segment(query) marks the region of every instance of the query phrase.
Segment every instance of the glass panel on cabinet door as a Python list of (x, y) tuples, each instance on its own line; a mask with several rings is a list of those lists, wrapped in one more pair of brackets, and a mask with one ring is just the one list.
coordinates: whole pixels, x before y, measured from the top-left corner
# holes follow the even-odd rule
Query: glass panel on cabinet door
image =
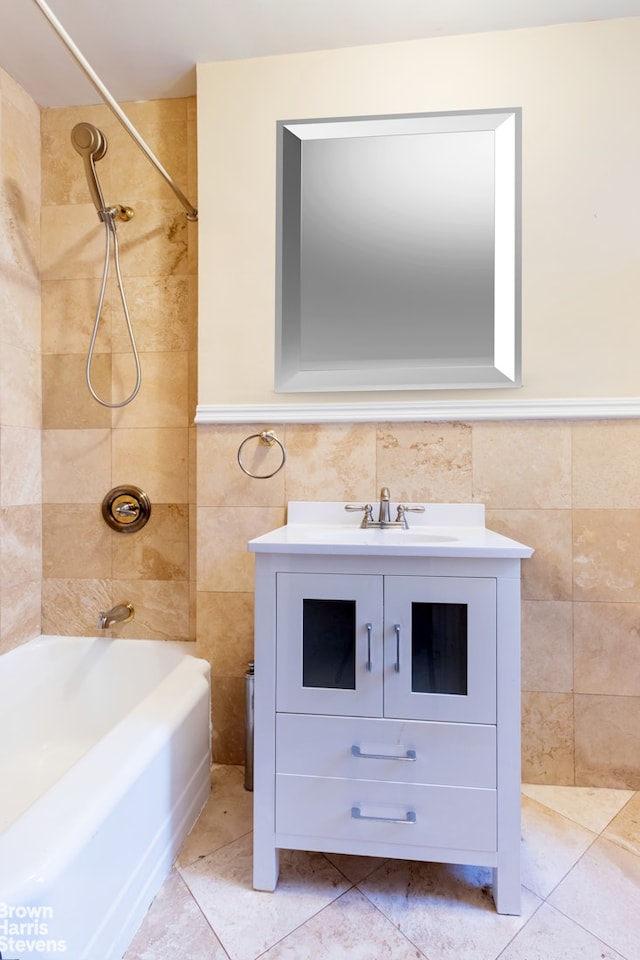
[(340, 600), (303, 598), (303, 673), (302, 682), (304, 687), (355, 689), (356, 619), (356, 604), (354, 600)]
[(413, 692), (467, 696), (468, 687), (467, 668), (467, 605), (458, 603), (414, 602), (412, 606), (411, 623), (411, 688)]

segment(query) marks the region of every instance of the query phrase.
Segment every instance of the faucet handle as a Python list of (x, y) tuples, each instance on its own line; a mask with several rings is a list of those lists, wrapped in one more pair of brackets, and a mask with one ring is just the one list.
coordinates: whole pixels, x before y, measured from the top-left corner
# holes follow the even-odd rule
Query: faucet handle
[(361, 525), (362, 527), (366, 527), (373, 521), (373, 507), (371, 503), (361, 504), (350, 504), (345, 504), (344, 510), (348, 512), (364, 512), (364, 516)]
[(424, 513), (425, 509), (424, 505), (419, 505), (411, 507), (402, 504), (398, 504), (397, 510), (396, 523), (401, 523), (404, 529), (408, 529), (409, 527), (406, 517), (406, 513), (411, 512), (420, 513)]

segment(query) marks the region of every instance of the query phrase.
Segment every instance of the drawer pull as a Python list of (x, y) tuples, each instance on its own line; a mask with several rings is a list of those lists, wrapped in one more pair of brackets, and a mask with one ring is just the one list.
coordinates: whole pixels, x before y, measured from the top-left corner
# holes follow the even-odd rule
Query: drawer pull
[(371, 640), (372, 626), (371, 622), (366, 624), (367, 634), (367, 646), (368, 650), (367, 657), (366, 670), (370, 673), (372, 669), (371, 654)]
[(405, 818), (401, 818), (378, 816), (373, 816), (363, 815), (361, 812), (360, 807), (354, 805), (351, 809), (351, 813), (352, 819), (383, 822), (399, 824), (415, 824), (417, 821), (416, 813), (412, 810), (408, 810)]
[(400, 672), (400, 624), (395, 624), (396, 642), (396, 653), (395, 672), (398, 673)]
[(404, 755), (392, 754), (363, 753), (358, 745), (352, 745), (351, 749), (351, 753), (353, 757), (368, 759), (387, 760), (412, 761), (416, 761), (417, 757), (416, 751), (413, 749), (407, 749)]

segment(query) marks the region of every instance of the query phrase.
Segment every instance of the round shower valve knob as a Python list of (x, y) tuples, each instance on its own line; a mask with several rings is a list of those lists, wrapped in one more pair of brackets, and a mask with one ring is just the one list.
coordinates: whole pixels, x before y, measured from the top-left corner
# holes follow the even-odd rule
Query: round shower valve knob
[(151, 510), (151, 503), (146, 493), (137, 487), (131, 485), (113, 488), (105, 497), (102, 504), (102, 514), (106, 522), (111, 528), (120, 532), (134, 532), (146, 524), (150, 516)]

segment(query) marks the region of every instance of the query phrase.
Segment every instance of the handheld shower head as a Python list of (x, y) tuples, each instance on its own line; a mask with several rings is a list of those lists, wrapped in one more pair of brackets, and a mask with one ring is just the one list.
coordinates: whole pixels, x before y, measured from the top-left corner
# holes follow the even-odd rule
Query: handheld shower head
[(71, 133), (71, 142), (76, 151), (82, 156), (88, 185), (91, 196), (101, 219), (106, 207), (95, 168), (95, 161), (101, 160), (105, 156), (108, 146), (106, 137), (97, 127), (87, 122), (81, 122), (74, 126)]

